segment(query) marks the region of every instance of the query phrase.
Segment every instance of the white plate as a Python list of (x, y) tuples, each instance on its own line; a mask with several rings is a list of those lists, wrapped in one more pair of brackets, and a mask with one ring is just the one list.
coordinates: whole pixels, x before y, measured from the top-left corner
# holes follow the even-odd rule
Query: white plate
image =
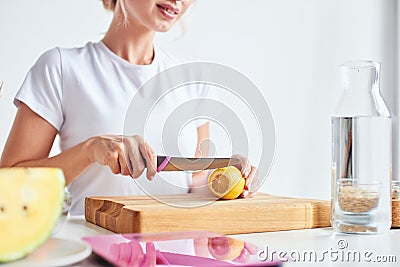
[(27, 267), (25, 266), (34, 267), (43, 267), (47, 266), (51, 267), (62, 266), (73, 264), (80, 261), (84, 259), (90, 255), (92, 251), (90, 245), (84, 242), (80, 242), (71, 240), (52, 238), (50, 238), (40, 247), (26, 257), (20, 260), (6, 264), (2, 264), (1, 267)]

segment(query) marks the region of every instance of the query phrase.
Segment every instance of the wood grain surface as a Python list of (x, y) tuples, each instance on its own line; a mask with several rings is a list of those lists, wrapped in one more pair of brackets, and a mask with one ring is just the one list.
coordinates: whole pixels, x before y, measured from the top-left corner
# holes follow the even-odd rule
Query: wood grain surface
[[(213, 201), (209, 205), (210, 200), (195, 194), (162, 196), (157, 200), (147, 196), (95, 197), (87, 197), (85, 203), (85, 220), (117, 233), (131, 233), (164, 232), (192, 230), (207, 230), (222, 234), (237, 234), (272, 231), (313, 228), (330, 226), (330, 202), (321, 200), (291, 198), (258, 193), (255, 197), (246, 199), (224, 200)], [(180, 206), (195, 206), (199, 207), (184, 208)]]

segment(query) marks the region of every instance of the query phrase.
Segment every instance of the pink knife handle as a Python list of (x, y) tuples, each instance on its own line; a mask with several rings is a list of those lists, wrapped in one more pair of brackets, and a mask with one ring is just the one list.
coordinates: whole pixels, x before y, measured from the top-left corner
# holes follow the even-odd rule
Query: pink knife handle
[(169, 162), (171, 157), (170, 156), (166, 156), (166, 157), (162, 163), (157, 167), (157, 172), (161, 172)]

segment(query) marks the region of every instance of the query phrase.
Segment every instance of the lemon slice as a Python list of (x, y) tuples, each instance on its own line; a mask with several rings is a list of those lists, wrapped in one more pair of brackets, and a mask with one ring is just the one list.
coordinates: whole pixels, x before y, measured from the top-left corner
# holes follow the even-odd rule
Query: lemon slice
[(228, 166), (228, 167), (216, 169), (210, 175), (208, 179), (208, 186), (210, 190), (216, 197), (224, 199), (234, 199), (238, 197), (243, 191), (245, 183), (245, 179), (243, 178), (241, 173), (236, 167), (232, 166)]

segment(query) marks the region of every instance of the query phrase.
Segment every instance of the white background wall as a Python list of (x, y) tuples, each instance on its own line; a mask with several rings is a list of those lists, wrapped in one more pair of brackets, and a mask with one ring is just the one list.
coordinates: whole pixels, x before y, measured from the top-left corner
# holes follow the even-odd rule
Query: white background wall
[[(382, 62), (382, 76), (381, 87), (386, 101), (392, 114), (397, 122), (397, 55), (396, 0), (250, 0), (246, 1), (232, 0), (196, 0), (184, 19), (185, 32), (183, 36), (179, 26), (169, 33), (160, 35), (156, 41), (179, 57), (194, 60), (202, 60), (221, 63), (234, 68), (248, 76), (260, 89), (269, 103), (275, 119), (277, 141), (275, 160), (269, 176), (261, 191), (282, 195), (321, 198), (330, 198), (330, 116), (341, 92), (338, 66), (343, 62), (354, 59), (370, 59)], [(12, 104), (12, 100), (26, 73), (42, 52), (55, 46), (67, 47), (84, 45), (87, 41), (100, 40), (112, 15), (104, 10), (99, 0), (43, 0), (39, 1), (15, 0), (0, 2), (0, 78), (5, 84), (0, 100), (0, 153), (3, 148), (16, 111)], [(395, 153), (394, 170), (397, 176), (397, 153)]]

